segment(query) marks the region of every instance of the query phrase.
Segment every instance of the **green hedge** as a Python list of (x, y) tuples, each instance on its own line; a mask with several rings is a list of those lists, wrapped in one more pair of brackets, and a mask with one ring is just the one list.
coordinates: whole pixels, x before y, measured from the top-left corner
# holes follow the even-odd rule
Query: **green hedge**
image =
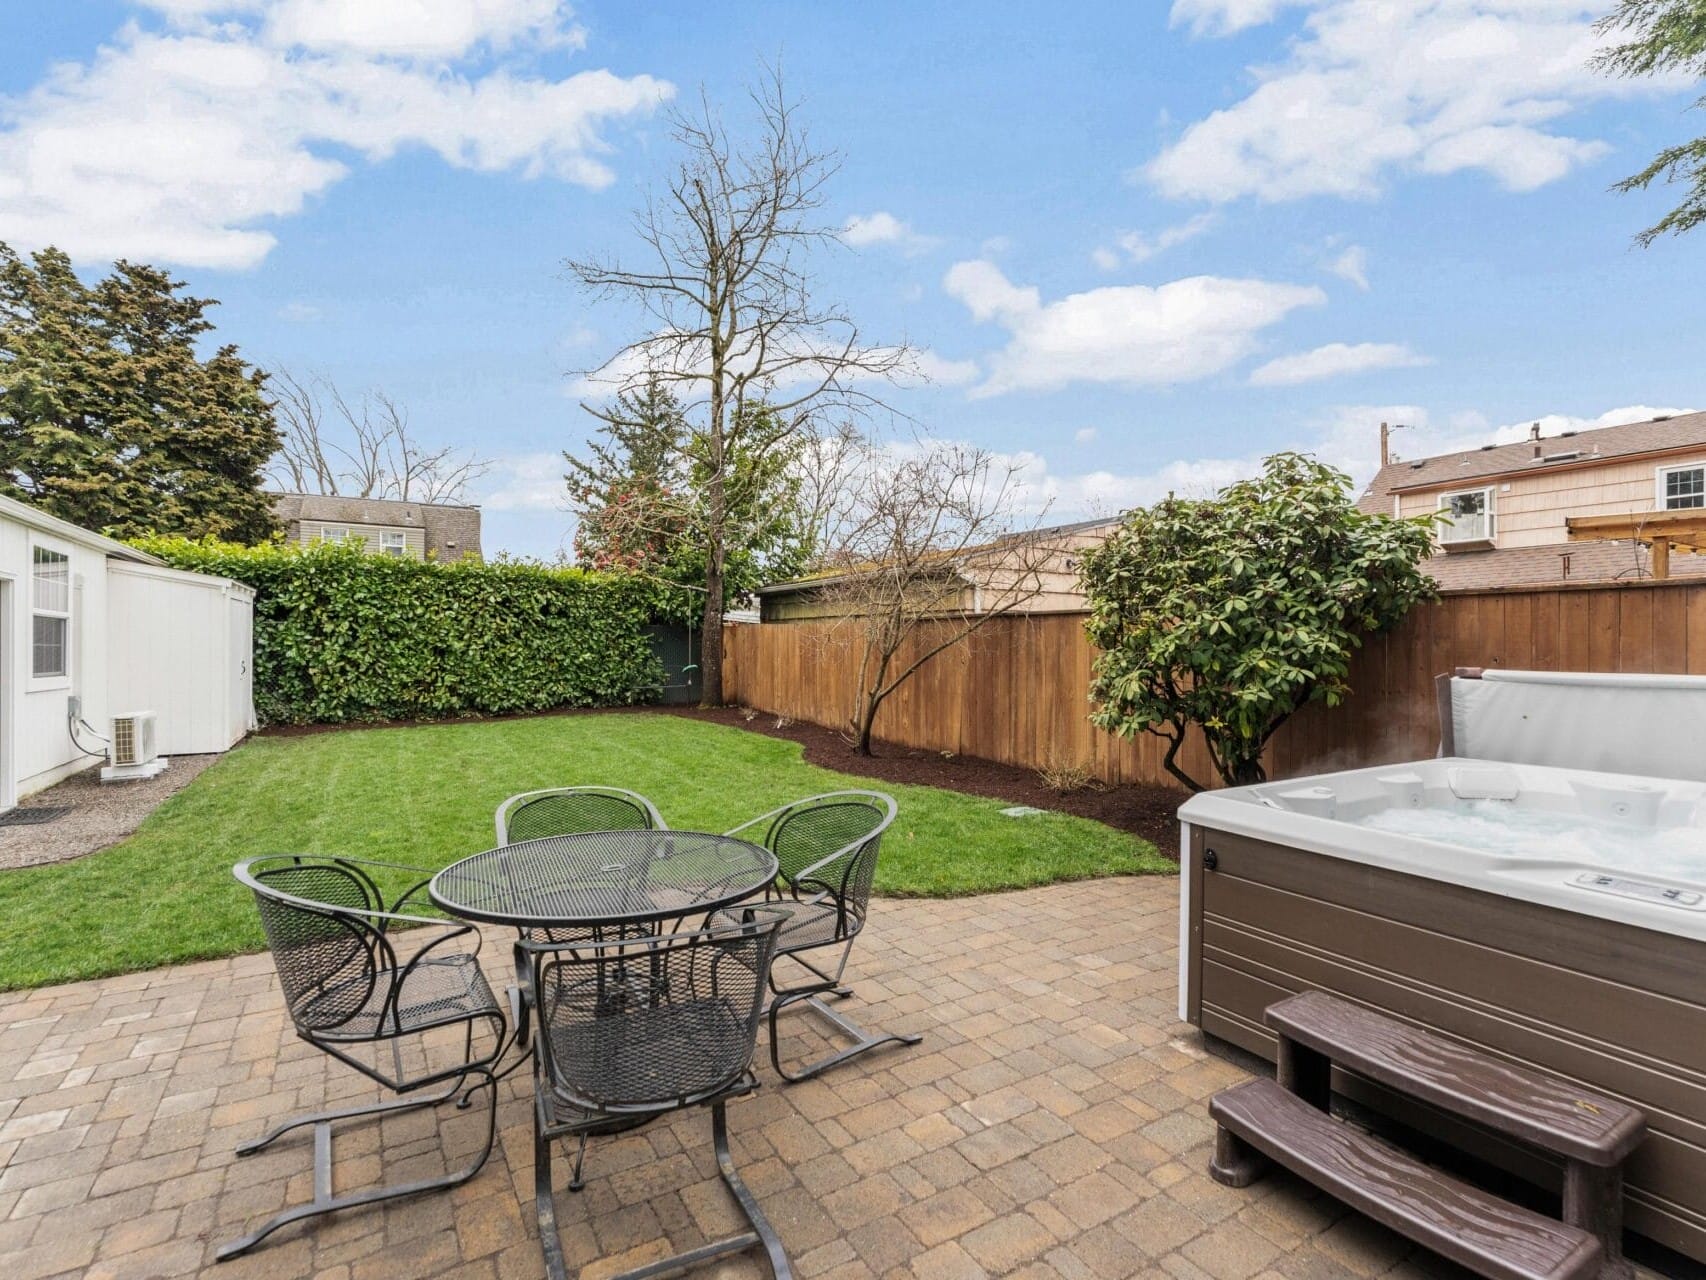
[(229, 577), (255, 587), (254, 683), (256, 712), (263, 723), (347, 722), (541, 710), (555, 707), (634, 704), (654, 697), (664, 675), (643, 629), (651, 619), (650, 591), (640, 579), (510, 561), (437, 563), (369, 554), (352, 545), (272, 543), (256, 547), (152, 537), (133, 544), (176, 567)]

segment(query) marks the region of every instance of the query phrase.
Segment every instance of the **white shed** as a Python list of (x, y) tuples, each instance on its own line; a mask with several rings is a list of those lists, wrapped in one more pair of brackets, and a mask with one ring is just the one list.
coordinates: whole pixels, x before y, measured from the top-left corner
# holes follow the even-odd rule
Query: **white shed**
[(229, 749), (255, 727), (252, 680), (252, 631), (253, 589), (233, 580), (140, 563), (115, 561), (109, 564), (108, 658), (115, 713), (152, 710), (156, 717), (156, 745), (160, 755), (216, 753)]
[[(0, 810), (102, 759), (99, 734), (107, 734), (114, 713), (156, 711), (161, 753), (223, 751), (250, 725), (250, 639), (252, 591), (229, 580), (169, 570), (154, 557), (0, 495)], [(95, 732), (74, 728), (72, 708)]]

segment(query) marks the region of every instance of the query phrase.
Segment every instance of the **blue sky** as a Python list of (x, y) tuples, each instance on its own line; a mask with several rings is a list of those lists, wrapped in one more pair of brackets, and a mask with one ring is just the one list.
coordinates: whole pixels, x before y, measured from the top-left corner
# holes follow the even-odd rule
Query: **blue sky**
[(628, 212), (671, 162), (663, 112), (703, 86), (738, 128), (743, 90), (765, 59), (780, 58), (817, 141), (843, 154), (827, 212), (856, 242), (817, 263), (822, 296), (843, 302), (873, 340), (909, 339), (938, 378), (889, 397), (929, 431), (1023, 458), (1033, 502), (1061, 520), (1225, 482), (1277, 448), (1306, 447), (1366, 478), (1382, 417), (1416, 426), (1395, 442), (1409, 456), (1510, 435), (1543, 416), (1549, 429), (1705, 405), (1706, 237), (1631, 248), (1631, 236), (1665, 210), (1667, 192), (1620, 197), (1606, 188), (1665, 144), (1706, 130), (1688, 85), (1611, 83), (1584, 69), (1598, 7), (1561, 0), (1182, 0), (1175, 3), (1035, 5), (557, 4), (546, 0), (90, 0), (68, 5), (19, 1), (0, 7), (0, 238), (21, 249), (57, 242), (91, 270), (119, 254), (173, 266), (197, 293), (220, 299), (219, 334), (260, 364), (331, 377), (348, 392), (378, 386), (408, 406), (419, 434), (496, 460), (474, 493), (486, 510), (486, 549), (553, 556), (566, 540), (556, 453), (586, 437), (573, 377), (640, 333), (634, 316), (582, 297), (562, 275), (563, 258), (631, 250)]

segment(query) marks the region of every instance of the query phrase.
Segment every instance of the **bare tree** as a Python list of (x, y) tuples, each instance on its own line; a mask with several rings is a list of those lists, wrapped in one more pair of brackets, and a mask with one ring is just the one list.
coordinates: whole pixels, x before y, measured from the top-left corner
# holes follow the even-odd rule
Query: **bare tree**
[[(671, 116), (671, 131), (681, 159), (662, 190), (648, 198), (633, 220), (642, 255), (637, 261), (569, 260), (567, 270), (592, 297), (636, 303), (647, 318), (648, 333), (585, 376), (615, 396), (660, 381), (680, 399), (685, 428), (680, 447), (695, 493), (668, 513), (672, 521), (685, 520), (706, 553), (701, 662), (705, 705), (721, 702), (725, 573), (730, 552), (739, 548), (738, 513), (763, 505), (736, 488), (772, 474), (768, 458), (792, 450), (830, 410), (849, 417), (878, 404), (868, 387), (912, 369), (911, 353), (906, 346), (869, 346), (843, 310), (814, 301), (805, 263), (811, 249), (837, 240), (835, 228), (816, 221), (837, 158), (811, 146), (777, 70), (751, 94), (757, 124), (750, 139), (736, 145), (708, 100)], [(607, 423), (612, 411), (608, 401), (582, 406)]]
[(303, 379), (280, 369), (269, 377), (283, 442), (269, 473), (274, 482), (295, 492), (380, 498), (427, 503), (453, 503), (463, 499), (467, 486), (488, 471), (490, 463), (447, 446), (435, 449), (422, 445), (412, 432), (407, 409), (385, 392), (371, 389), (352, 403), (329, 378)]
[(837, 619), (833, 630), (859, 647), (856, 684), (848, 722), (856, 751), (869, 756), (874, 722), (884, 701), (935, 657), (996, 619), (1032, 601), (1044, 587), (1044, 574), (1063, 554), (1044, 530), (1020, 524), (1021, 474), (1019, 466), (973, 446), (925, 441), (901, 454), (871, 450), (841, 513), (840, 573), (826, 580), (818, 595)]
[(286, 369), (270, 373), (267, 388), (275, 395), (274, 410), (281, 437), (280, 449), (269, 469), (269, 479), (292, 492), (336, 494), (338, 490), (338, 474), (335, 464), (333, 447), (326, 438), (324, 408), (316, 387), (299, 379)]

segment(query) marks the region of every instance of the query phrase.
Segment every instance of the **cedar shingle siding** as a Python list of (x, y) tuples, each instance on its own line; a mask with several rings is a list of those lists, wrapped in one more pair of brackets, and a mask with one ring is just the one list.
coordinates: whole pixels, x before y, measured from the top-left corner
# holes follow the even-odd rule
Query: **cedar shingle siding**
[(470, 506), (429, 504), (379, 499), (320, 495), (278, 494), (273, 499), (275, 512), (291, 540), (306, 544), (343, 530), (363, 538), (374, 553), (386, 553), (386, 545), (401, 535), (405, 554), (417, 559), (455, 560), (467, 555), (481, 558), (480, 509)]

